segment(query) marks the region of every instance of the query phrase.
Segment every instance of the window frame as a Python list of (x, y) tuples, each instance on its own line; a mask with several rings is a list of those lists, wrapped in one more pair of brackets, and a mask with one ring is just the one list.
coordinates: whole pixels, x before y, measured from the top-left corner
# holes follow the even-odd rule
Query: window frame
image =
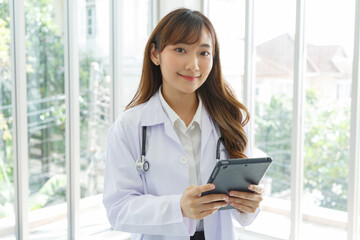
[(28, 140), (27, 105), (27, 88), (21, 87), (26, 85), (26, 72), (21, 70), (25, 69), (25, 21), (24, 0), (9, 0), (11, 35), (11, 66), (12, 94), (13, 142), (13, 160), (14, 166), (13, 170), (14, 186), (15, 229), (15, 234), (17, 239), (27, 239), (29, 230), (28, 215), (29, 178), (28, 169)]

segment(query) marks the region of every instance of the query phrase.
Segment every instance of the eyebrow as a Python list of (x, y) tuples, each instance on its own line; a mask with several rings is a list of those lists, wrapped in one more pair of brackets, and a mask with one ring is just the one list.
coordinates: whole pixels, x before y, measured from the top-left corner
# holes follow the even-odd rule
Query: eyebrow
[[(199, 47), (203, 47), (207, 48), (212, 49), (212, 46), (206, 43), (202, 43), (204, 44), (200, 44)], [(184, 43), (180, 42), (181, 43), (177, 43), (179, 44), (190, 45), (188, 43)], [(173, 44), (176, 46), (178, 44)]]
[(200, 47), (206, 47), (211, 49), (212, 47), (208, 44), (201, 44)]

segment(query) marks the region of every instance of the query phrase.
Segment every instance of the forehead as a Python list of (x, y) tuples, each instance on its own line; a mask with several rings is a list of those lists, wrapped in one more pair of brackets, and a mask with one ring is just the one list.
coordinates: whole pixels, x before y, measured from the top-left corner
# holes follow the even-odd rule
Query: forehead
[(198, 44), (203, 45), (201, 44), (205, 44), (209, 45), (210, 48), (212, 48), (212, 39), (210, 34), (207, 30), (203, 28), (201, 34), (201, 36), (199, 40)]
[(201, 32), (197, 38), (197, 42), (194, 42), (180, 41), (176, 43), (171, 44), (169, 45), (183, 44), (195, 46), (205, 47), (209, 47), (212, 48), (213, 46), (212, 42), (212, 38), (208, 30), (207, 30), (203, 28)]

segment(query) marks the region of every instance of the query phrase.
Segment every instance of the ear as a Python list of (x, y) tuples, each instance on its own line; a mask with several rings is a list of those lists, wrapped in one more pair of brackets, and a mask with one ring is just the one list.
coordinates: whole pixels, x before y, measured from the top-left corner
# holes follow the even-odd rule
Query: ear
[(150, 54), (151, 60), (154, 64), (158, 66), (159, 64), (160, 66), (160, 55), (158, 51), (159, 50), (156, 50), (154, 42), (153, 44), (152, 42), (151, 47)]

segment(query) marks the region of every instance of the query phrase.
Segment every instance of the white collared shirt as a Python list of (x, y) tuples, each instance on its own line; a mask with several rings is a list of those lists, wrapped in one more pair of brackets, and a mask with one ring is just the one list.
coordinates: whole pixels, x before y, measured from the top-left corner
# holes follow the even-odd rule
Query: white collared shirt
[[(198, 107), (194, 116), (192, 120), (187, 127), (184, 122), (168, 104), (161, 93), (162, 85), (159, 90), (160, 101), (165, 112), (169, 118), (180, 141), (186, 153), (189, 167), (189, 185), (201, 185), (200, 165), (201, 151), (201, 117), (202, 103), (200, 97)], [(203, 220), (197, 222), (197, 231), (203, 231)]]

